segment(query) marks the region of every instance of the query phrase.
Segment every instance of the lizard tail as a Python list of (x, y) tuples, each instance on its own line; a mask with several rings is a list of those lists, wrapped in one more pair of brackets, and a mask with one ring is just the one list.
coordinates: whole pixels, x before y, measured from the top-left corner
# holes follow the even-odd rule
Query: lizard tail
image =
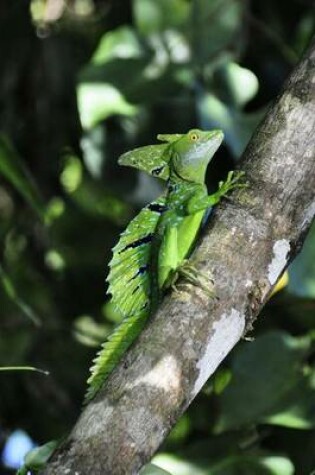
[(146, 322), (150, 312), (147, 309), (143, 309), (142, 311), (130, 317), (126, 317), (116, 328), (113, 332), (103, 344), (95, 359), (93, 361), (94, 365), (90, 368), (91, 374), (88, 380), (88, 388), (84, 400), (84, 404), (88, 403), (96, 394), (102, 386), (109, 375), (116, 366), (123, 355), (141, 332)]

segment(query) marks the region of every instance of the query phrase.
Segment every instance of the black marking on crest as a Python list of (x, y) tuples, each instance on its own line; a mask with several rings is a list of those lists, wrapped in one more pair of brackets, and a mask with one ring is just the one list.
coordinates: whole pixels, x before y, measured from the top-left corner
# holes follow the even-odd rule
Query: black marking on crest
[(165, 166), (166, 165), (163, 165), (159, 167), (152, 170), (152, 175), (156, 175), (156, 176), (160, 175), (160, 174), (163, 170)]
[(150, 233), (145, 236), (129, 244), (119, 251), (119, 254), (131, 248), (136, 248), (144, 244), (146, 244), (152, 241), (153, 235), (154, 234)]
[(178, 185), (170, 182), (168, 184), (168, 191), (171, 192), (176, 192), (178, 187), (176, 186)]
[(136, 274), (130, 279), (133, 280), (139, 276), (140, 275), (142, 275), (148, 270), (149, 266), (150, 265), (144, 265), (140, 267), (139, 266), (138, 272), (137, 270)]
[(155, 212), (162, 214), (164, 212), (168, 209), (166, 205), (157, 203), (151, 203), (148, 207), (149, 210)]

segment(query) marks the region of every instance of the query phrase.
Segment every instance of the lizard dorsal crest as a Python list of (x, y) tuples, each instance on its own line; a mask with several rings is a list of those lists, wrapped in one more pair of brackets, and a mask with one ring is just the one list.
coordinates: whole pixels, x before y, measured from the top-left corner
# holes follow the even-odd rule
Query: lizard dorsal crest
[(94, 397), (109, 374), (118, 362), (123, 354), (141, 331), (150, 313), (151, 303), (152, 274), (150, 270), (151, 260), (151, 243), (160, 215), (165, 209), (165, 198), (161, 197), (147, 206), (131, 221), (126, 229), (122, 234), (119, 241), (113, 250), (113, 256), (109, 265), (110, 271), (106, 280), (109, 284), (108, 291), (112, 296), (112, 302), (121, 315), (122, 321), (104, 344), (94, 360), (90, 376), (88, 380), (89, 385), (85, 400), (87, 402)]

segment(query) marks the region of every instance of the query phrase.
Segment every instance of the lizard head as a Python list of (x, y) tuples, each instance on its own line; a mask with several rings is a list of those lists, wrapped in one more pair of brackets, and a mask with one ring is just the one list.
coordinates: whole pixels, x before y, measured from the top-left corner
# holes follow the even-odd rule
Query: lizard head
[(173, 143), (173, 152), (171, 158), (170, 168), (179, 176), (183, 179), (191, 182), (204, 183), (205, 175), (207, 167), (213, 156), (219, 147), (223, 140), (224, 136), (222, 130), (202, 131), (197, 129), (193, 129), (180, 137), (177, 141)]

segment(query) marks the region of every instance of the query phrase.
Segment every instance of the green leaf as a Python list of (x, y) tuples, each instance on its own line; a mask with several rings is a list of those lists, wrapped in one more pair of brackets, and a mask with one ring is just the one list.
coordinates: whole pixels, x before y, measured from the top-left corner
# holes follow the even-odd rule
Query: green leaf
[(102, 37), (93, 55), (92, 60), (92, 64), (101, 64), (115, 58), (137, 58), (143, 55), (143, 49), (139, 40), (134, 30), (126, 25), (105, 33)]
[(136, 104), (159, 102), (162, 97), (178, 93), (181, 89), (180, 74), (182, 67), (178, 65), (152, 64), (148, 59), (140, 58), (128, 58), (124, 59), (114, 59), (98, 65), (91, 63), (80, 72), (77, 94), (80, 116), (83, 127), (88, 129), (94, 126), (100, 121), (105, 119), (114, 114), (119, 114), (125, 116), (134, 116), (139, 110)]
[(73, 328), (74, 338), (82, 344), (88, 346), (95, 347), (99, 347), (106, 339), (112, 328), (109, 327), (109, 325), (103, 325), (97, 322), (91, 317), (87, 315), (81, 315), (75, 319), (73, 324)]
[(269, 471), (270, 475), (291, 475), (295, 472), (294, 467), (291, 461), (288, 459), (282, 456), (270, 456), (263, 459), (262, 458), (261, 464)]
[(82, 125), (85, 129), (89, 129), (96, 125), (99, 122), (114, 114), (118, 114), (128, 116), (134, 115), (138, 109), (128, 102), (116, 87), (109, 84), (97, 83), (84, 83), (79, 85), (77, 89), (78, 105)]
[(228, 61), (218, 68), (215, 74), (218, 78), (219, 86), (219, 96), (228, 104), (236, 108), (241, 108), (248, 102), (255, 97), (258, 91), (259, 85), (258, 79), (254, 73), (248, 69), (240, 66), (236, 62)]
[[(293, 475), (294, 471), (294, 467), (291, 461), (287, 458), (282, 456), (268, 455), (253, 452), (251, 453), (242, 453), (235, 447), (232, 452), (227, 446), (225, 452), (219, 455), (212, 455), (199, 457), (195, 456), (189, 457), (189, 454), (182, 457), (177, 455), (165, 454), (159, 454), (153, 458), (153, 462), (165, 470), (169, 471), (174, 475), (246, 475)], [(216, 446), (215, 441), (209, 440), (207, 443), (211, 453), (212, 445)]]
[(44, 205), (41, 199), (37, 188), (32, 177), (10, 142), (4, 136), (0, 136), (0, 174), (2, 174), (26, 200), (39, 215), (41, 219), (45, 220), (45, 212)]
[(178, 456), (170, 454), (166, 454), (162, 453), (163, 454), (159, 454), (153, 458), (153, 463), (157, 465), (173, 475), (192, 475), (190, 474), (199, 475), (206, 475), (208, 472), (203, 469), (199, 466), (198, 462), (187, 460)]
[(34, 449), (27, 453), (24, 459), (25, 466), (30, 470), (39, 470), (44, 467), (44, 466), (58, 445), (58, 441), (53, 440), (41, 446)]
[(220, 369), (215, 373), (214, 377), (214, 381), (213, 384), (215, 394), (219, 395), (223, 392), (230, 382), (232, 378), (232, 373), (229, 369), (225, 368)]
[(165, 470), (164, 470), (156, 465), (151, 463), (151, 464), (146, 465), (139, 473), (139, 475), (172, 475), (171, 473)]
[(310, 349), (311, 339), (307, 337), (294, 338), (283, 332), (272, 332), (257, 338), (254, 342), (244, 344), (235, 352), (232, 364), (232, 380), (219, 398), (221, 409), (215, 428), (217, 432), (235, 429), (253, 424), (265, 422), (282, 425), (290, 427), (307, 428), (315, 426), (315, 415), (312, 411), (312, 402), (315, 398), (314, 373), (303, 374), (303, 361), (306, 357)]
[(169, 28), (181, 25), (188, 20), (191, 10), (190, 4), (185, 0), (134, 0), (133, 5), (135, 22), (137, 28), (141, 34), (150, 35), (157, 33)]
[(190, 431), (191, 423), (189, 416), (185, 413), (181, 417), (171, 431), (168, 436), (168, 442), (175, 443), (180, 444), (178, 443), (183, 443), (183, 440), (186, 439)]

